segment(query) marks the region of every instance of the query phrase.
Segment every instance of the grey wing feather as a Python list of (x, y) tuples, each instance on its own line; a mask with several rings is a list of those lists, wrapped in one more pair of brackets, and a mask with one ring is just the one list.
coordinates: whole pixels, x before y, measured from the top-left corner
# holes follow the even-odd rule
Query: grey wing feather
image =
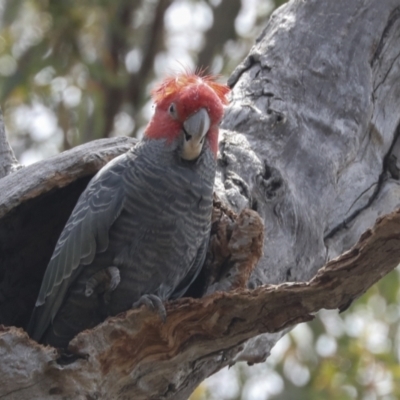
[(183, 296), (190, 286), (198, 276), (201, 270), (205, 260), (207, 252), (209, 237), (207, 236), (199, 248), (196, 255), (195, 259), (194, 259), (189, 272), (183, 280), (182, 280), (174, 291), (170, 298), (173, 299), (177, 299)]
[(109, 240), (108, 231), (122, 210), (125, 196), (124, 191), (123, 174), (132, 159), (125, 154), (118, 157), (105, 166), (92, 180), (79, 199), (58, 241), (45, 273), (32, 317), (27, 330), (35, 340), (40, 340), (62, 303), (68, 288), (82, 269), (82, 265), (91, 264), (97, 252), (101, 252), (107, 249)]

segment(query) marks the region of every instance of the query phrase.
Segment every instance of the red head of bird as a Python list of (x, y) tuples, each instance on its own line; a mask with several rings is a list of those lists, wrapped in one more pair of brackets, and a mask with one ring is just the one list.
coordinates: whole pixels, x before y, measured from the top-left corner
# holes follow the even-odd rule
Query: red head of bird
[(173, 77), (168, 77), (157, 87), (152, 92), (152, 96), (155, 103), (155, 112), (153, 117), (146, 129), (145, 134), (146, 139), (166, 139), (171, 142), (177, 140), (182, 140), (181, 157), (187, 160), (195, 160), (199, 155), (205, 142), (208, 141), (209, 147), (216, 157), (218, 149), (218, 127), (223, 115), (223, 106), (227, 104), (228, 87), (215, 81), (214, 76), (203, 76), (192, 73), (183, 73)]

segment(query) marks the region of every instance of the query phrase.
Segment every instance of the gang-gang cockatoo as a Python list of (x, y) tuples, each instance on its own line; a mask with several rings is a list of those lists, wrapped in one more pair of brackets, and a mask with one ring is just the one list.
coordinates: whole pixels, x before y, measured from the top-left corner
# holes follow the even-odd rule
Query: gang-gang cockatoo
[(216, 82), (213, 77), (183, 73), (164, 80), (152, 93), (155, 104), (155, 112), (145, 131), (144, 139), (128, 152), (114, 159), (96, 174), (80, 197), (58, 241), (44, 276), (28, 329), (32, 339), (58, 347), (66, 347), (71, 339), (82, 330), (94, 327), (106, 318), (144, 303), (165, 313), (162, 301), (181, 297), (197, 276), (204, 261), (210, 233), (213, 188), (218, 147), (218, 126), (223, 115), (223, 105), (227, 103), (228, 87)]

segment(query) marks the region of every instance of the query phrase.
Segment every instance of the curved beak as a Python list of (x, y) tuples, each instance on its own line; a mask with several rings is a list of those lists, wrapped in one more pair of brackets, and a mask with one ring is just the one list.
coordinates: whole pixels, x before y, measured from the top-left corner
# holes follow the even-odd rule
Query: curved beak
[(210, 128), (211, 122), (209, 115), (205, 108), (203, 108), (193, 114), (183, 123), (184, 139), (183, 149), (182, 154), (182, 158), (189, 160), (193, 160), (199, 156), (203, 146), (205, 136)]

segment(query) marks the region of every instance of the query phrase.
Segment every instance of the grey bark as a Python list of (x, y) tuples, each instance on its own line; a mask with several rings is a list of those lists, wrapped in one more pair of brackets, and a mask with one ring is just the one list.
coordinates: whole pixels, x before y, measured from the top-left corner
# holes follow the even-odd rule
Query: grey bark
[[(250, 207), (260, 213), (265, 225), (264, 254), (250, 280), (251, 292), (218, 293), (199, 300), (180, 300), (169, 305), (167, 323), (161, 326), (146, 310), (130, 311), (121, 317), (108, 320), (90, 332), (80, 334), (71, 344), (70, 350), (87, 358), (63, 367), (53, 361), (58, 357), (52, 349), (35, 345), (19, 329), (7, 328), (0, 333), (4, 382), (0, 386), (0, 397), (12, 399), (39, 398), (85, 398), (186, 399), (202, 379), (223, 367), (240, 360), (261, 362), (285, 330), (299, 322), (312, 319), (312, 314), (322, 308), (337, 308), (343, 310), (377, 280), (400, 262), (399, 242), (400, 222), (399, 214), (395, 213), (378, 222), (373, 231), (360, 238), (363, 232), (373, 226), (377, 217), (390, 213), (400, 206), (399, 165), (400, 41), (400, 0), (336, 0), (294, 0), (275, 12), (246, 59), (231, 76), (232, 99), (224, 117), (216, 190), (219, 196), (237, 212)], [(17, 208), (22, 216), (37, 195), (37, 190), (53, 196), (58, 185), (51, 178), (57, 158), (42, 164), (50, 182), (44, 190), (37, 175), (38, 186), (27, 191), (10, 176), (0, 181), (0, 195), (6, 181), (9, 190), (1, 199), (3, 228), (12, 222), (12, 214)], [(85, 161), (76, 161), (79, 169), (64, 188), (67, 192), (74, 179), (86, 176)], [(356, 244), (360, 240), (359, 245), (336, 261), (331, 260)], [(110, 143), (114, 146), (113, 155), (124, 150), (120, 143)], [(15, 363), (23, 354), (30, 361), (25, 365)], [(308, 281), (327, 263), (315, 278), (306, 283), (280, 283)], [(29, 176), (28, 168), (13, 175)], [(60, 168), (57, 173), (67, 177), (66, 169)], [(282, 285), (259, 287), (266, 283)], [(83, 187), (73, 186), (77, 194)], [(19, 264), (17, 254), (11, 261)], [(45, 268), (39, 259), (37, 268)]]
[(16, 158), (12, 149), (7, 140), (5, 128), (2, 111), (0, 109), (0, 179), (15, 171), (20, 168), (20, 166)]
[[(248, 56), (232, 75), (229, 82), (233, 86), (232, 99), (222, 125), (227, 130), (221, 144), (221, 156), (224, 165), (220, 170), (219, 193), (236, 211), (248, 206), (256, 209), (266, 222), (264, 255), (252, 277), (252, 287), (265, 283), (279, 283), (287, 281), (304, 281), (310, 279), (322, 265), (352, 247), (364, 231), (372, 226), (377, 217), (390, 212), (400, 206), (398, 162), (400, 147), (398, 143), (400, 92), (399, 80), (400, 30), (400, 4), (399, 0), (311, 1), (290, 1), (276, 11)], [(236, 360), (252, 360), (259, 352), (261, 342), (266, 356), (277, 339), (275, 335), (256, 339)]]
[(69, 349), (75, 357), (60, 360), (55, 349), (39, 345), (28, 338), (27, 334), (15, 327), (0, 327), (0, 397), (8, 399), (85, 399), (185, 399), (202, 379), (226, 365), (230, 364), (247, 339), (264, 332), (278, 332), (298, 323), (312, 320), (315, 312), (323, 308), (344, 310), (358, 296), (397, 265), (400, 258), (400, 211), (396, 211), (377, 222), (374, 228), (364, 234), (356, 246), (341, 257), (328, 263), (311, 281), (299, 283), (285, 283), (278, 286), (270, 285), (249, 291), (220, 292), (202, 299), (181, 299), (166, 305), (167, 320), (164, 324), (156, 314), (147, 309), (131, 310), (116, 317), (110, 318), (92, 330), (82, 332), (70, 342)]

